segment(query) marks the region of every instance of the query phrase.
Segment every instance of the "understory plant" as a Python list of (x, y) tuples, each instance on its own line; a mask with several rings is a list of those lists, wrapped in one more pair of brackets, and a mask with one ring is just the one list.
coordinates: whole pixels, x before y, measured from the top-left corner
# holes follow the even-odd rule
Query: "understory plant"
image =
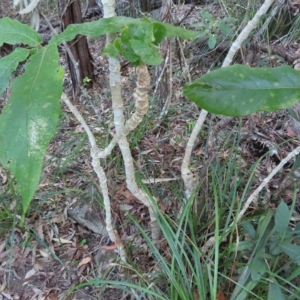
[[(100, 159), (108, 156), (118, 143), (123, 156), (127, 185), (132, 194), (148, 208), (152, 227), (152, 235), (151, 239), (140, 229), (149, 246), (160, 263), (160, 268), (170, 281), (166, 289), (168, 294), (156, 298), (157, 292), (147, 292), (156, 299), (180, 299), (205, 298), (208, 294), (215, 300), (218, 293), (218, 282), (221, 277), (234, 282), (229, 275), (219, 274), (222, 244), (240, 223), (251, 203), (257, 200), (258, 194), (285, 163), (300, 153), (300, 147), (293, 150), (267, 177), (249, 197), (244, 199), (235, 216), (231, 214), (226, 220), (226, 226), (221, 223), (219, 207), (220, 193), (217, 183), (217, 177), (211, 177), (215, 202), (215, 231), (198, 241), (190, 216), (189, 206), (195, 198), (199, 177), (191, 172), (189, 165), (194, 143), (208, 112), (229, 116), (240, 117), (264, 110), (269, 111), (290, 107), (300, 99), (300, 73), (287, 66), (272, 69), (262, 68), (257, 69), (239, 65), (230, 66), (233, 57), (274, 1), (266, 0), (259, 10), (237, 37), (230, 49), (221, 69), (213, 71), (197, 79), (183, 88), (184, 95), (202, 108), (199, 118), (195, 125), (188, 142), (182, 164), (181, 175), (185, 185), (185, 200), (178, 224), (164, 215), (158, 210), (157, 199), (137, 185), (127, 135), (139, 125), (148, 110), (148, 96), (150, 85), (149, 65), (159, 65), (162, 61), (158, 45), (166, 38), (179, 37), (185, 39), (194, 39), (198, 33), (149, 19), (137, 19), (115, 16), (114, 1), (103, 0), (104, 18), (89, 23), (69, 25), (62, 33), (53, 36), (49, 43), (43, 47), (40, 36), (31, 28), (15, 20), (4, 18), (0, 19), (0, 47), (4, 43), (15, 45), (23, 44), (28, 48), (18, 47), (10, 54), (0, 59), (0, 94), (9, 86), (12, 92), (0, 116), (0, 163), (11, 172), (16, 181), (16, 191), (20, 195), (23, 209), (21, 224), (25, 223), (25, 217), (39, 182), (43, 160), (48, 144), (55, 134), (61, 109), (60, 100), (64, 102), (76, 117), (86, 132), (90, 143), (92, 164), (101, 186), (106, 215), (106, 225), (109, 236), (118, 249), (122, 260), (127, 261), (122, 242), (112, 225), (109, 195), (106, 176), (103, 168), (100, 164)], [(106, 34), (108, 42), (103, 54), (109, 57), (111, 94), (116, 132), (106, 148), (100, 149), (92, 132), (79, 112), (63, 91), (64, 70), (59, 64), (58, 46), (75, 38), (78, 34), (95, 37)], [(253, 250), (249, 255), (250, 262), (239, 269), (240, 273), (231, 299), (246, 299), (248, 293), (254, 295), (262, 279), (268, 282), (269, 300), (280, 290), (277, 283), (281, 280), (269, 265), (272, 255), (287, 255), (290, 260), (298, 264), (298, 257), (295, 253), (299, 250), (294, 233), (289, 230), (288, 221), (291, 213), (284, 204), (280, 204), (274, 216), (271, 212), (245, 225), (243, 229), (251, 237)], [(137, 78), (136, 87), (133, 95), (135, 102), (135, 113), (125, 123), (121, 94), (120, 55), (136, 67)], [(172, 253), (171, 259), (166, 262), (155, 247), (153, 242), (159, 239), (160, 229), (164, 234)], [(11, 76), (24, 61), (26, 71), (10, 81)], [(292, 281), (299, 274), (297, 269), (290, 276)], [(148, 289), (141, 287), (142, 293), (146, 293)], [(133, 288), (132, 283), (127, 283), (128, 288)], [(292, 288), (296, 291), (295, 285), (289, 284)], [(190, 273), (186, 272), (187, 265)]]

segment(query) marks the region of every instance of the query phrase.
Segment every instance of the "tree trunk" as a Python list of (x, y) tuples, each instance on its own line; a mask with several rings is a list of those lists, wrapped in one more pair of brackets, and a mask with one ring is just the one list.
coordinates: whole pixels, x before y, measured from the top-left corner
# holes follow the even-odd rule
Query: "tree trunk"
[[(70, 49), (77, 64), (76, 67), (68, 54), (68, 63), (70, 70), (74, 94), (76, 95), (80, 92), (80, 88), (83, 84), (84, 77), (92, 80), (84, 85), (88, 88), (91, 87), (94, 79), (92, 59), (88, 46), (87, 40), (85, 36), (77, 35), (73, 41), (67, 42)], [(71, 0), (58, 0), (59, 13), (62, 20), (62, 31), (70, 24), (78, 24), (82, 23), (82, 16), (80, 2), (79, 0), (69, 1)]]

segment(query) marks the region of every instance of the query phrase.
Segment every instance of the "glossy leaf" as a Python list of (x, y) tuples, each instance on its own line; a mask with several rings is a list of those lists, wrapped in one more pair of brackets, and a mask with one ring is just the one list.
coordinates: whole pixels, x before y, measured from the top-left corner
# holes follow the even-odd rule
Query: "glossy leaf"
[(30, 27), (15, 20), (6, 17), (0, 19), (0, 48), (4, 43), (13, 44), (22, 43), (31, 46), (37, 46), (41, 44), (42, 40), (39, 34)]
[(4, 167), (10, 170), (17, 180), (17, 191), (22, 197), (23, 212), (26, 212), (38, 185), (41, 172), (43, 159), (49, 142), (55, 134), (60, 112), (60, 98), (62, 91), (62, 86), (64, 73), (62, 68), (58, 64), (59, 57), (56, 44), (51, 43), (31, 57), (30, 62), (26, 65), (24, 74), (14, 80), (11, 86), (12, 90), (8, 104), (4, 108), (0, 118), (0, 161)]
[(285, 236), (287, 232), (290, 220), (290, 212), (286, 203), (285, 202), (281, 202), (277, 208), (275, 214), (275, 228), (277, 232), (281, 238)]
[(233, 65), (233, 66), (222, 68), (208, 73), (196, 80), (192, 84), (184, 86), (183, 91), (185, 96), (196, 103), (200, 107), (212, 113), (230, 116), (243, 116), (263, 110), (272, 111), (289, 107), (299, 101), (300, 97), (300, 72), (295, 70), (288, 66), (284, 66), (273, 68), (252, 68), (242, 65)]
[(22, 48), (17, 48), (10, 54), (0, 59), (0, 95), (4, 91), (7, 86), (9, 82), (10, 76), (13, 71), (15, 71), (19, 63), (23, 61), (27, 58), (29, 54), (29, 50)]

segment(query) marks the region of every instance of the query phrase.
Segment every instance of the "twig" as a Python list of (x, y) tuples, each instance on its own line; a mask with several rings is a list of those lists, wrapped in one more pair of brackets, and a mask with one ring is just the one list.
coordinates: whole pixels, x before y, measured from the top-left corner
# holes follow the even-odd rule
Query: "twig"
[(98, 177), (103, 197), (104, 204), (105, 208), (106, 220), (106, 227), (110, 240), (118, 244), (118, 249), (120, 257), (122, 261), (126, 262), (126, 256), (124, 248), (119, 238), (117, 233), (114, 231), (112, 223), (111, 210), (109, 195), (108, 193), (107, 180), (105, 173), (103, 169), (100, 165), (100, 162), (96, 155), (96, 150), (97, 148), (95, 138), (89, 127), (86, 123), (82, 116), (75, 106), (69, 100), (64, 92), (61, 97), (61, 98), (66, 104), (70, 110), (74, 115), (77, 119), (86, 132), (91, 146), (91, 151), (92, 165), (94, 170)]
[[(170, 60), (169, 69), (169, 88), (168, 95), (165, 101), (164, 105), (156, 123), (153, 129), (154, 130), (158, 127), (159, 127), (163, 118), (163, 116), (167, 114), (168, 112), (168, 108), (172, 98), (172, 92), (173, 88), (172, 79), (172, 60)], [(169, 57), (171, 57), (171, 44), (169, 39), (168, 44), (168, 52), (166, 58)], [(166, 62), (163, 69), (163, 71), (161, 72), (161, 76), (163, 74), (166, 64)], [(165, 61), (167, 62), (167, 58)]]
[(277, 2), (274, 8), (266, 20), (263, 25), (255, 35), (253, 39), (254, 42), (258, 42), (260, 37), (264, 32), (273, 18), (278, 14), (280, 8), (284, 5), (286, 1), (284, 0), (277, 0)]
[(155, 90), (154, 88), (153, 96), (155, 96), (157, 92), (159, 84), (164, 74), (165, 70), (166, 69), (169, 58), (169, 52), (165, 58), (163, 67), (161, 72), (157, 80), (156, 81)]

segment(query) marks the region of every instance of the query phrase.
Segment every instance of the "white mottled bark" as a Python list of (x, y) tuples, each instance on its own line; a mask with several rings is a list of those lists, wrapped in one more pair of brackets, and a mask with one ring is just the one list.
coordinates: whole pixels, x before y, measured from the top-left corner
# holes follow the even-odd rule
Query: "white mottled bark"
[[(223, 63), (222, 68), (230, 65), (234, 56), (244, 41), (249, 35), (253, 29), (257, 27), (260, 19), (268, 10), (272, 4), (273, 4), (274, 0), (265, 0), (265, 1), (255, 15), (252, 20), (250, 20), (246, 26), (239, 35), (235, 41), (232, 45)], [(283, 166), (286, 162), (299, 153), (300, 147), (298, 147), (285, 158), (269, 175), (253, 193), (247, 200), (244, 205), (237, 218), (228, 228), (227, 233), (230, 232), (232, 226), (242, 218), (245, 212), (251, 203), (258, 195), (258, 194), (274, 176)], [(205, 254), (211, 246), (212, 247), (215, 243), (215, 237), (211, 237), (202, 248), (202, 250)]]
[[(181, 175), (183, 179), (185, 185), (185, 189), (186, 199), (190, 197), (197, 184), (196, 176), (192, 174), (188, 167), (190, 160), (191, 155), (197, 136), (201, 129), (206, 117), (208, 112), (204, 110), (202, 110), (194, 128), (187, 144), (184, 157), (181, 168)], [(266, 0), (260, 8), (255, 15), (252, 20), (250, 20), (232, 45), (223, 63), (222, 67), (226, 67), (230, 65), (236, 52), (239, 50), (242, 44), (247, 38), (253, 29), (257, 26), (262, 15), (266, 13), (274, 1), (275, 0)]]
[(91, 150), (92, 164), (94, 170), (98, 177), (103, 197), (105, 212), (106, 227), (110, 240), (117, 244), (118, 249), (120, 257), (122, 261), (126, 262), (126, 254), (123, 246), (119, 238), (117, 233), (115, 232), (112, 224), (111, 209), (109, 194), (108, 195), (107, 179), (105, 173), (103, 169), (100, 165), (100, 161), (97, 157), (96, 152), (97, 148), (95, 138), (93, 134), (80, 113), (77, 109), (69, 100), (67, 96), (63, 93), (61, 98), (66, 104), (70, 110), (74, 115), (80, 123), (86, 132), (91, 146)]
[[(114, 122), (116, 130), (116, 134), (119, 138), (117, 141), (123, 157), (125, 169), (127, 187), (134, 196), (145, 205), (148, 207), (150, 216), (152, 231), (152, 239), (157, 240), (160, 236), (160, 230), (157, 224), (155, 210), (155, 206), (144, 192), (138, 188), (135, 178), (134, 165), (128, 141), (125, 133), (127, 129), (124, 129), (124, 125), (123, 102), (121, 96), (121, 85), (120, 64), (118, 60), (113, 58), (109, 58), (110, 81), (110, 85), (114, 118)], [(148, 111), (148, 91), (150, 78), (146, 66), (141, 66), (137, 68), (138, 81), (136, 91), (134, 96), (136, 101), (136, 114), (132, 117), (141, 119), (138, 114), (142, 115)], [(115, 16), (115, 0), (103, 0), (102, 3), (103, 4), (104, 18)], [(107, 43), (112, 42), (116, 35), (110, 32), (107, 36)], [(127, 125), (127, 128), (131, 127), (132, 123)]]

